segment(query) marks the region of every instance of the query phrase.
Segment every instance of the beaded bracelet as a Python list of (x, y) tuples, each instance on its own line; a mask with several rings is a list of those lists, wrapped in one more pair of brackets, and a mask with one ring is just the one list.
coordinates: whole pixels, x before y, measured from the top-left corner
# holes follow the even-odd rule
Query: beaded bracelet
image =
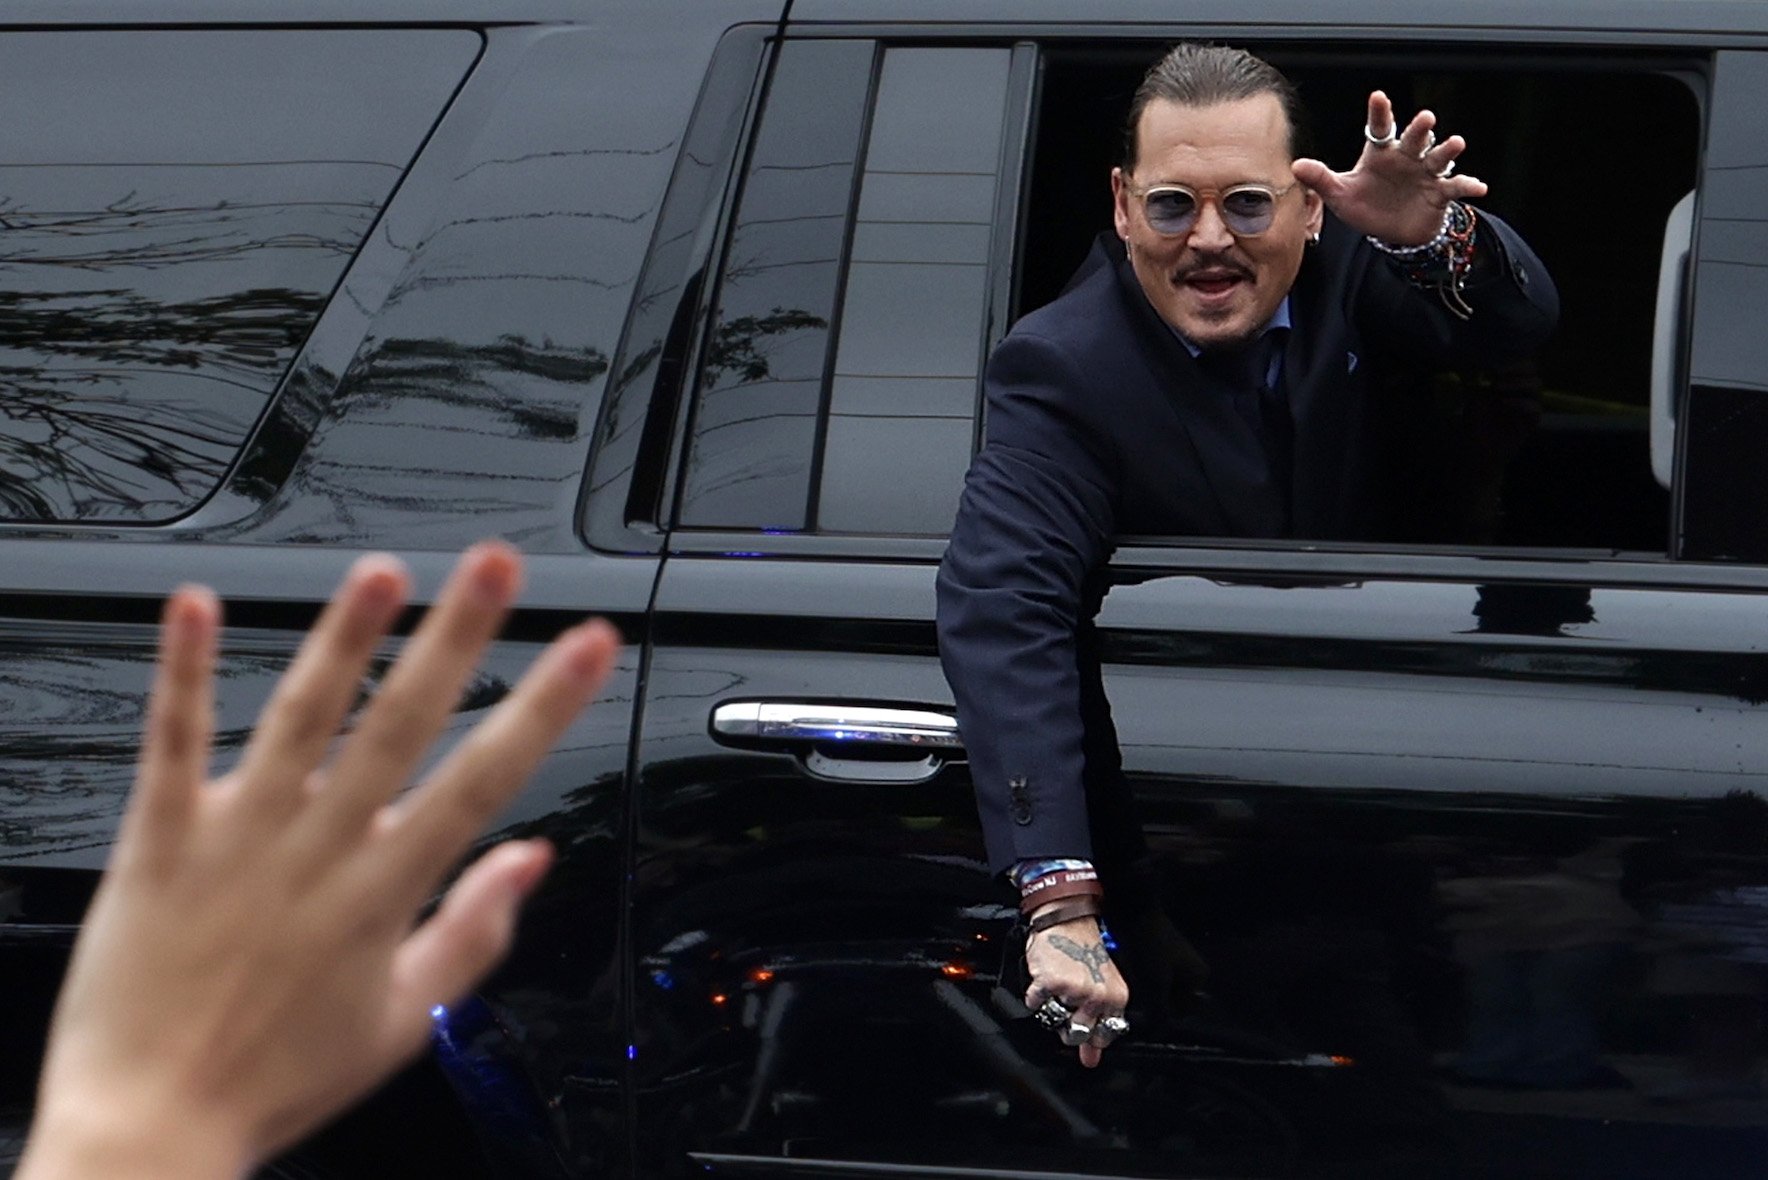
[(1477, 215), (1473, 208), (1452, 200), (1445, 209), (1441, 229), (1430, 241), (1416, 246), (1394, 246), (1371, 236), (1367, 239), (1378, 250), (1392, 258), (1408, 281), (1423, 290), (1436, 292), (1447, 310), (1462, 320), (1470, 318), (1473, 310), (1464, 297), (1465, 282), (1474, 262)]

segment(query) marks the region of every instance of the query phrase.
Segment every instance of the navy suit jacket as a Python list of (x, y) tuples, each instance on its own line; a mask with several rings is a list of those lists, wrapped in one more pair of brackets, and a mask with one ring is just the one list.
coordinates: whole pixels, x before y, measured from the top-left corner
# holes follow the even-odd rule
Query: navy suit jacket
[(1104, 567), (1120, 534), (1361, 539), (1372, 528), (1367, 434), (1370, 373), (1384, 356), (1425, 364), (1489, 364), (1526, 357), (1546, 339), (1557, 318), (1558, 296), (1541, 262), (1508, 226), (1482, 212), (1470, 319), (1463, 321), (1404, 280), (1390, 261), (1329, 215), (1319, 244), (1309, 247), (1291, 294), (1291, 320), (1280, 376), (1294, 422), (1292, 483), (1287, 511), (1254, 429), (1233, 406), (1232, 393), (1205, 373), (1147, 300), (1115, 235), (1103, 235), (1061, 297), (1021, 319), (992, 354), (985, 374), (985, 440), (971, 467), (938, 581), (938, 640), (970, 762), (991, 867), (998, 872), (1025, 858), (1076, 856), (1107, 863), (1132, 857), (1141, 842), (1124, 785), (1091, 623), (1104, 591)]

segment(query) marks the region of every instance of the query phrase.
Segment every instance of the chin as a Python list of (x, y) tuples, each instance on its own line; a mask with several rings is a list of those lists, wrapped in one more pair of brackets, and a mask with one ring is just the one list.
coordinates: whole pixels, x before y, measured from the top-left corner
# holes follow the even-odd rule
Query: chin
[(1225, 320), (1200, 321), (1193, 318), (1187, 322), (1173, 321), (1178, 331), (1193, 343), (1207, 349), (1238, 346), (1250, 340), (1256, 329), (1241, 317)]

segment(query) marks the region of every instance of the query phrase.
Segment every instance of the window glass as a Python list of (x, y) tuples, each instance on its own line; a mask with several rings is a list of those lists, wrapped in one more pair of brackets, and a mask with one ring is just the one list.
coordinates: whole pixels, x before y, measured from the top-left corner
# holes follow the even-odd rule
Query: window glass
[(1768, 562), (1768, 517), (1762, 512), (1762, 456), (1768, 448), (1768, 335), (1761, 330), (1763, 308), (1768, 305), (1768, 225), (1762, 212), (1768, 199), (1768, 148), (1762, 132), (1762, 105), (1768, 101), (1768, 53), (1739, 50), (1716, 55), (1693, 298), (1694, 314), (1688, 360), (1690, 390), (1678, 425), (1684, 458), (1680, 556)]
[(412, 155), (478, 51), (479, 37), (463, 31), (259, 31), (7, 32), (0, 41), (0, 157), (0, 519), (150, 523), (172, 519), (198, 504), (225, 472)]
[(942, 534), (948, 531), (971, 450), (986, 306), (989, 253), (1005, 114), (1010, 51), (1004, 48), (908, 48), (890, 50), (885, 57), (866, 155), (829, 403), (816, 525), (820, 531)]
[(733, 225), (704, 364), (677, 521), (685, 526), (800, 530), (805, 526), (814, 444), (827, 368), (829, 339), (873, 59), (872, 42), (788, 42), (778, 57)]

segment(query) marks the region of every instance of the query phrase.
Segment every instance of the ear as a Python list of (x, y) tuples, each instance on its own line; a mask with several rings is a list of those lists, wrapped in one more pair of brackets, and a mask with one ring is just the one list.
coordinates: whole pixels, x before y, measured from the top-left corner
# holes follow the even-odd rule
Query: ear
[(1132, 222), (1129, 202), (1131, 198), (1129, 183), (1121, 167), (1113, 167), (1111, 174), (1111, 181), (1114, 205), (1114, 225), (1118, 235), (1124, 242), (1129, 240)]
[(1311, 188), (1304, 186), (1305, 223), (1308, 236), (1313, 239), (1318, 236), (1323, 225), (1324, 203), (1319, 194)]

